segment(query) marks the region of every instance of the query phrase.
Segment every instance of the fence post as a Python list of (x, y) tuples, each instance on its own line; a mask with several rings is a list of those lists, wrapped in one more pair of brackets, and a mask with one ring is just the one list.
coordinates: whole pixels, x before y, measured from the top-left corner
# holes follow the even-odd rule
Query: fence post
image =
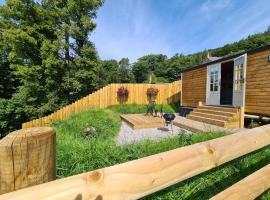
[(31, 128), (18, 130), (11, 133), (1, 140), (0, 141), (0, 194), (9, 192), (23, 188), (35, 185), (54, 180), (56, 172), (55, 154), (56, 148), (56, 136), (54, 128), (44, 127), (39, 127), (37, 128)]

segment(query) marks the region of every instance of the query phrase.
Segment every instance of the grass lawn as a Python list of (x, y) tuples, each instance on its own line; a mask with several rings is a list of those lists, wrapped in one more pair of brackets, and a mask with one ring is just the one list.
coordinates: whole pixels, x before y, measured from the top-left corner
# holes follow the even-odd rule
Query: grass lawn
[[(154, 154), (174, 149), (183, 146), (215, 138), (224, 136), (226, 133), (217, 132), (200, 134), (189, 136), (180, 134), (174, 138), (170, 138), (159, 141), (145, 141), (135, 144), (124, 145), (120, 147), (115, 145), (115, 138), (120, 128), (121, 123), (119, 115), (123, 113), (145, 113), (145, 106), (135, 105), (125, 105), (123, 106), (115, 106), (105, 109), (96, 109), (87, 111), (73, 116), (63, 121), (52, 124), (57, 133), (57, 177), (61, 178), (121, 163)], [(222, 191), (234, 183), (240, 180), (253, 172), (270, 163), (270, 146), (260, 150), (212, 170), (192, 178), (149, 196), (144, 199), (208, 199), (214, 195)], [(95, 135), (87, 138), (83, 137), (83, 131), (86, 126), (93, 126), (97, 131)], [(165, 112), (176, 112), (175, 107), (167, 105), (164, 108)], [(270, 199), (270, 190), (262, 195), (259, 199)]]

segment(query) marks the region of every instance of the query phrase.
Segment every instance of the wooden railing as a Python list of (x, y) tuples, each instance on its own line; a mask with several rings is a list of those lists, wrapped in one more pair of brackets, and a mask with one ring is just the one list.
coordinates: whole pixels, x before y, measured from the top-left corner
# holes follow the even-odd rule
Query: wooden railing
[[(46, 183), (28, 188), (5, 194), (0, 196), (0, 200), (34, 200), (38, 199), (67, 200), (72, 200), (76, 199), (84, 200), (93, 199), (97, 200), (106, 199), (106, 200), (115, 199), (119, 200), (126, 199), (132, 200), (140, 198), (202, 173), (237, 158), (259, 149), (270, 145), (270, 125), (264, 126), (240, 132), (223, 137), (200, 143), (195, 144), (143, 158), (110, 167), (105, 168)], [(252, 188), (252, 192), (256, 190), (254, 198), (270, 187), (270, 183), (269, 179), (262, 184), (257, 184), (263, 180), (259, 179), (255, 188)], [(269, 172), (269, 167), (260, 172), (259, 177), (269, 177), (269, 174), (260, 174)], [(245, 191), (249, 191), (253, 184), (249, 185), (245, 185)]]
[(240, 181), (235, 184), (224, 191), (215, 196), (210, 199), (213, 200), (222, 200), (226, 199), (231, 200), (242, 200), (240, 199), (246, 200), (250, 200), (255, 199), (259, 196), (264, 192), (270, 187), (270, 164), (269, 164)]
[(75, 113), (91, 108), (104, 108), (113, 105), (117, 105), (121, 103), (121, 101), (117, 96), (117, 92), (118, 88), (122, 86), (126, 87), (129, 91), (129, 95), (125, 103), (126, 104), (130, 104), (134, 103), (139, 104), (147, 104), (149, 100), (146, 94), (147, 89), (151, 87), (159, 89), (159, 92), (156, 99), (157, 104), (167, 104), (179, 102), (180, 100), (181, 81), (176, 81), (171, 83), (165, 84), (110, 84), (91, 94), (71, 104), (66, 106), (47, 116), (27, 122), (22, 124), (22, 128), (27, 128), (34, 127), (45, 126), (50, 123), (56, 121), (61, 120)]

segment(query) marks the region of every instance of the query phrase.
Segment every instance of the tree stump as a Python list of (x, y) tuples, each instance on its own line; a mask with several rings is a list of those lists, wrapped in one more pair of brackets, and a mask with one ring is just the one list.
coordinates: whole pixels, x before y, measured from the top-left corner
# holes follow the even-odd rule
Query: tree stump
[(54, 180), (56, 172), (56, 136), (54, 128), (44, 127), (36, 127), (34, 128), (22, 129), (9, 134), (0, 141), (0, 194), (9, 192), (23, 188), (35, 185)]

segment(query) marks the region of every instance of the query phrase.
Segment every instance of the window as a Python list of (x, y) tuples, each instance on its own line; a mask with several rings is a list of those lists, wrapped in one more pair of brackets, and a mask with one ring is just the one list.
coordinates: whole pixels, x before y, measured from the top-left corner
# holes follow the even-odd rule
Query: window
[(218, 78), (218, 72), (219, 72), (217, 68), (212, 68), (210, 71), (210, 90), (211, 92), (215, 92), (218, 91), (219, 86), (218, 88), (219, 81)]
[(243, 77), (243, 64), (242, 64), (235, 66), (234, 73), (234, 90), (237, 91), (242, 91), (243, 87), (244, 80)]

